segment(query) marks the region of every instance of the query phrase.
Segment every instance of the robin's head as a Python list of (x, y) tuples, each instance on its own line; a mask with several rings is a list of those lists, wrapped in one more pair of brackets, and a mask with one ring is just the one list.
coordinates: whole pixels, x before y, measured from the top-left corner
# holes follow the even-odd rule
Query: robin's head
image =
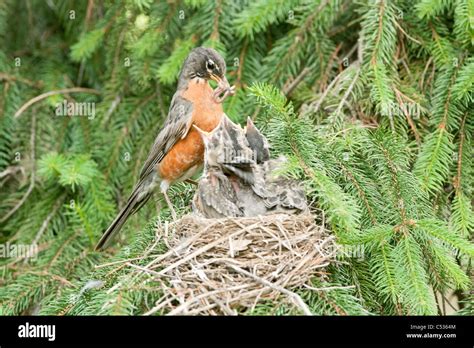
[(207, 170), (214, 168), (216, 169), (220, 167), (221, 157), (222, 157), (223, 149), (224, 144), (222, 138), (223, 133), (222, 127), (216, 127), (212, 132), (207, 132), (201, 129), (198, 126), (194, 125), (192, 126), (199, 132), (202, 139), (205, 147), (204, 162), (204, 169)]
[(229, 119), (225, 114), (222, 120), (222, 126), (224, 130), (224, 136), (226, 143), (226, 154), (224, 163), (229, 164), (236, 166), (246, 166), (251, 165), (255, 162), (253, 155), (252, 150), (249, 146), (248, 142), (242, 129), (240, 125), (236, 124)]
[(226, 96), (233, 93), (233, 89), (229, 84), (225, 76), (226, 70), (226, 65), (224, 60), (220, 54), (212, 48), (199, 47), (192, 50), (184, 62), (179, 79), (179, 85), (184, 86), (190, 80), (197, 78), (208, 80), (212, 80), (216, 82), (218, 86), (215, 91), (214, 95), (217, 102), (222, 102)]
[(269, 147), (269, 143), (265, 137), (255, 126), (250, 117), (247, 120), (247, 124), (245, 128), (245, 135), (250, 147), (252, 150), (258, 164), (268, 161), (270, 157)]

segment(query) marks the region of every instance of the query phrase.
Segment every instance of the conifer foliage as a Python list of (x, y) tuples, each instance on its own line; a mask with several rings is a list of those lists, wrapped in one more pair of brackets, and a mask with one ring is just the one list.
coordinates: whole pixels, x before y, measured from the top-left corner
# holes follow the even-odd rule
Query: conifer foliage
[[(0, 315), (15, 315), (29, 313), (58, 315), (109, 314), (145, 314), (160, 296), (161, 285), (142, 276), (131, 276), (127, 264), (144, 265), (157, 256), (144, 252), (151, 243), (167, 244), (155, 237), (155, 226), (172, 217), (158, 196), (128, 222), (117, 245), (102, 254), (92, 248), (119, 208), (124, 204), (166, 114), (182, 62), (193, 47), (202, 46), (214, 47), (226, 58), (229, 81), (236, 86), (237, 94), (226, 100), (224, 108), (231, 119), (241, 123), (250, 115), (270, 140), (273, 156), (284, 155), (289, 159), (284, 174), (303, 181), (310, 204), (323, 211), (328, 225), (348, 254), (330, 268), (328, 282), (314, 281), (315, 288), (328, 287), (327, 291), (296, 289), (315, 314), (443, 315), (454, 290), (459, 298), (460, 314), (473, 314), (472, 271), (474, 215), (472, 207), (474, 180), (473, 160), (474, 104), (474, 0), (271, 0), (77, 1), (69, 0), (23, 1), (7, 0), (0, 2), (0, 238), (1, 247)], [(183, 182), (172, 187), (169, 194), (180, 215), (189, 211), (194, 186)], [(283, 306), (261, 302), (250, 314), (285, 314), (290, 312)], [(19, 254), (20, 246), (28, 246), (33, 255)]]

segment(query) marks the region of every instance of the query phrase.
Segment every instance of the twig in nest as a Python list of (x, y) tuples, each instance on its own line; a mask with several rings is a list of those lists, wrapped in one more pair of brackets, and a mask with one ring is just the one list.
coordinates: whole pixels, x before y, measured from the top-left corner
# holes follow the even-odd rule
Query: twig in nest
[(242, 274), (247, 276), (262, 284), (280, 292), (287, 295), (289, 297), (300, 307), (305, 315), (312, 315), (312, 313), (308, 307), (304, 302), (299, 295), (284, 288), (278, 285), (276, 285), (270, 282), (251, 273), (244, 270), (239, 267), (229, 264), (227, 266)]
[(245, 228), (234, 233), (229, 236), (225, 236), (211, 243), (206, 245), (190, 254), (189, 254), (185, 257), (184, 258), (160, 271), (160, 274), (164, 274), (171, 270), (171, 269), (175, 268), (189, 260), (206, 251), (216, 246), (229, 238), (234, 237), (241, 233), (245, 232), (246, 229), (250, 228), (255, 225), (253, 225)]

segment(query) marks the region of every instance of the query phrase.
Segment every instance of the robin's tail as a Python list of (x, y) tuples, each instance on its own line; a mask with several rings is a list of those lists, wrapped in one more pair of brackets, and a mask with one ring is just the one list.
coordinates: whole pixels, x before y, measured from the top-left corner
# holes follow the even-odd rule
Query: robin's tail
[(129, 217), (131, 215), (141, 208), (151, 196), (151, 192), (146, 192), (147, 190), (142, 185), (138, 185), (134, 190), (131, 195), (126, 204), (122, 209), (102, 236), (95, 248), (95, 250), (102, 250), (109, 246), (115, 235), (120, 231), (122, 227)]

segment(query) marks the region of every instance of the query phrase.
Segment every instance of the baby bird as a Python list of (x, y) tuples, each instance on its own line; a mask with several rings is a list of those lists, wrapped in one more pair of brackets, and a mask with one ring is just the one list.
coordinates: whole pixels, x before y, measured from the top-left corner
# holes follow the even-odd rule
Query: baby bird
[(234, 217), (243, 216), (243, 212), (238, 204), (238, 198), (230, 179), (222, 170), (221, 164), (224, 159), (223, 156), (225, 143), (224, 138), (223, 120), (218, 127), (210, 133), (203, 131), (195, 126), (199, 132), (203, 140), (205, 147), (204, 166), (202, 178), (200, 180), (192, 203), (193, 211), (204, 217), (209, 218)]
[(236, 217), (248, 217), (277, 212), (292, 213), (298, 213), (307, 209), (307, 205), (304, 192), (298, 184), (293, 180), (280, 177), (277, 172), (284, 162), (284, 157), (270, 159), (269, 143), (249, 118), (245, 129), (234, 123), (225, 115), (219, 125), (211, 134), (198, 129), (205, 145), (205, 153), (204, 172), (193, 201), (193, 210), (205, 218)]
[(247, 124), (244, 130), (246, 138), (249, 144), (249, 146), (252, 150), (254, 154), (255, 158), (257, 164), (261, 164), (269, 160), (270, 158), (269, 144), (267, 140), (259, 130), (255, 126), (250, 117), (247, 117)]

